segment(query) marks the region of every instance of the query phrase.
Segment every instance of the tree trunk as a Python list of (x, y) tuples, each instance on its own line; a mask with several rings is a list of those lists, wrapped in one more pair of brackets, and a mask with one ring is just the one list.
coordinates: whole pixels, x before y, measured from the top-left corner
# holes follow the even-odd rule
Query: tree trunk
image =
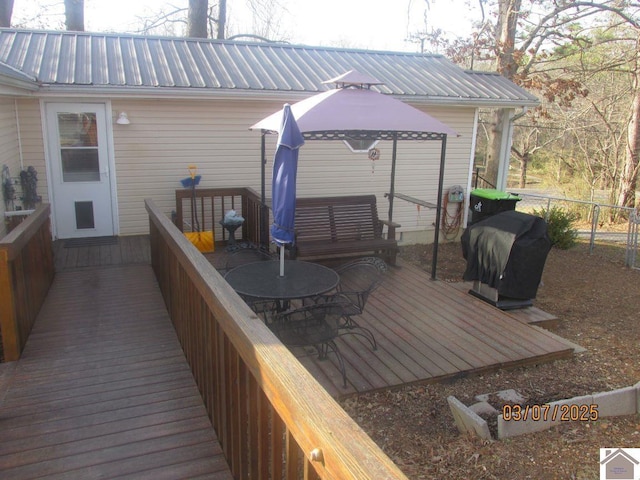
[(188, 17), (188, 29), (187, 36), (194, 38), (207, 38), (208, 0), (189, 0)]
[(84, 18), (84, 0), (64, 0), (65, 10), (65, 22), (66, 30), (71, 31), (85, 31)]
[(225, 29), (226, 31), (226, 15), (227, 17), (226, 8), (227, 0), (219, 0), (219, 9), (217, 27), (217, 39), (224, 39), (226, 34)]
[(529, 154), (525, 153), (520, 159), (520, 171), (519, 184), (519, 188), (523, 189), (526, 188), (527, 176), (528, 165), (531, 159)]
[[(497, 52), (495, 69), (503, 76), (512, 81), (517, 71), (517, 64), (514, 58), (516, 30), (521, 6), (521, 0), (499, 0), (499, 9), (495, 35)], [(490, 183), (497, 185), (499, 168), (502, 127), (502, 123), (504, 112), (500, 109), (493, 114), (490, 122), (489, 131), (485, 178)]]
[(502, 132), (504, 109), (496, 109), (492, 114), (489, 121), (489, 125), (487, 131), (488, 135), (486, 157), (486, 168), (484, 174), (485, 181), (497, 187), (499, 169), (501, 145)]
[(631, 106), (630, 119), (627, 128), (627, 142), (624, 168), (621, 174), (619, 186), (618, 205), (626, 207), (635, 207), (635, 196), (637, 185), (637, 180), (639, 167), (638, 156), (638, 149), (640, 142), (640, 61), (640, 50), (640, 31), (638, 31), (639, 36), (637, 42), (635, 67), (632, 72), (633, 76), (633, 100)]
[(14, 0), (0, 0), (0, 27), (5, 28), (11, 27), (11, 22)]

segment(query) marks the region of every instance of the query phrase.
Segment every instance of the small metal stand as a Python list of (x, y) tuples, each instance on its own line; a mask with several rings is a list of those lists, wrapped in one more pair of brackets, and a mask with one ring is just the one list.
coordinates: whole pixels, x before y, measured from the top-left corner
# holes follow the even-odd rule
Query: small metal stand
[(242, 222), (240, 223), (225, 223), (224, 220), (220, 220), (219, 223), (228, 233), (227, 250), (234, 250), (236, 243), (235, 232), (238, 228), (242, 226)]

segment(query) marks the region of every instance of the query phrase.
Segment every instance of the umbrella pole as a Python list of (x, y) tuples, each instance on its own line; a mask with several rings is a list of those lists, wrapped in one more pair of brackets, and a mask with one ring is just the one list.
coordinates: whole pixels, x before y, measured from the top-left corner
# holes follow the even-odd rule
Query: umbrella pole
[(438, 190), (437, 205), (435, 226), (432, 265), (432, 272), (431, 276), (432, 280), (436, 280), (436, 274), (438, 251), (441, 214), (443, 199), (443, 185), (445, 162), (445, 157), (447, 136), (445, 133), (442, 138), (440, 166), (438, 185)]
[(281, 246), (280, 244), (280, 277), (284, 277), (284, 261), (285, 257), (284, 252), (285, 248), (283, 243)]

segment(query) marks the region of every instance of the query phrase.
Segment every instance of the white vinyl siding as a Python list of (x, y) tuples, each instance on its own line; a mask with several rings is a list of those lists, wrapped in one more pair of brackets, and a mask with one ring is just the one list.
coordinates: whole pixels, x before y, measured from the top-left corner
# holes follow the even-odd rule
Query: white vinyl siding
[[(0, 170), (6, 164), (12, 177), (18, 177), (20, 172), (20, 168), (19, 145), (17, 131), (17, 125), (15, 111), (15, 104), (13, 98), (0, 98)], [(7, 232), (4, 213), (6, 209), (4, 200), (0, 204), (0, 215), (2, 222), (0, 225), (0, 238), (4, 237)], [(18, 186), (14, 187), (18, 190)]]
[[(202, 178), (200, 187), (250, 187), (260, 192), (260, 156), (261, 132), (249, 130), (250, 126), (282, 107), (282, 102), (249, 100), (158, 100), (113, 99), (111, 116), (114, 142), (115, 172), (119, 217), (119, 231), (121, 235), (148, 233), (148, 220), (144, 205), (144, 198), (152, 198), (168, 216), (175, 207), (175, 190), (181, 187), (180, 180), (189, 176), (187, 166), (195, 163)], [(298, 173), (298, 196), (355, 195), (377, 193), (381, 218), (387, 218), (388, 201), (384, 196), (390, 185), (392, 145), (391, 141), (379, 142), (381, 158), (375, 162), (374, 172), (366, 153), (352, 153), (342, 141), (309, 141), (301, 148)], [(396, 191), (436, 204), (441, 143), (437, 141), (398, 141)], [(472, 108), (421, 108), (459, 132), (459, 137), (448, 137), (444, 186), (467, 185), (474, 113)], [(46, 201), (47, 194), (40, 112), (38, 101), (26, 100), (20, 102), (20, 111), (25, 165), (34, 165), (39, 173), (38, 191)], [(435, 211), (423, 208), (418, 211), (415, 205), (396, 199), (394, 206), (394, 220), (402, 225), (401, 231), (433, 230)], [(267, 135), (267, 196), (270, 196), (271, 170), (277, 135)], [(126, 126), (114, 122), (122, 110), (127, 113), (131, 123)]]
[(18, 105), (21, 147), (22, 145), (23, 166), (26, 170), (30, 165), (34, 167), (37, 173), (37, 194), (41, 197), (43, 202), (50, 203), (47, 181), (45, 155), (43, 138), (41, 112), (39, 100), (35, 99), (18, 99)]
[[(248, 130), (250, 126), (281, 107), (281, 103), (248, 101), (150, 100), (112, 102), (114, 119), (122, 111), (126, 111), (131, 121), (129, 125), (113, 124), (121, 235), (147, 232), (147, 220), (143, 198), (152, 198), (168, 215), (175, 207), (174, 191), (181, 187), (180, 180), (188, 176), (187, 165), (196, 164), (202, 179), (199, 187), (219, 187), (248, 186), (260, 192), (260, 132)], [(340, 141), (309, 141), (301, 148), (298, 173), (298, 196), (348, 195), (377, 193), (381, 218), (386, 218), (388, 202), (383, 195), (389, 191), (391, 167), (391, 142), (380, 142), (381, 158), (375, 162), (374, 172), (366, 154), (354, 154)], [(437, 141), (398, 141), (396, 191), (436, 204), (441, 144)], [(474, 109), (440, 109), (425, 110), (457, 131), (460, 137), (448, 139), (444, 186), (467, 184)], [(436, 211), (424, 209), (419, 212), (414, 204), (396, 200), (394, 206), (394, 220), (403, 225), (401, 231), (432, 229)], [(270, 196), (270, 174), (277, 135), (267, 135), (267, 196)]]
[(168, 214), (175, 209), (175, 190), (181, 188), (180, 180), (189, 176), (188, 165), (193, 164), (198, 167), (198, 174), (202, 176), (199, 187), (250, 187), (260, 191), (260, 133), (248, 130), (251, 125), (277, 108), (277, 104), (262, 106), (246, 102), (200, 101), (196, 100), (120, 101), (113, 100), (113, 115), (126, 110), (131, 123), (127, 125), (113, 124), (120, 230), (123, 235), (148, 232), (148, 220), (144, 205), (144, 198), (151, 198)]

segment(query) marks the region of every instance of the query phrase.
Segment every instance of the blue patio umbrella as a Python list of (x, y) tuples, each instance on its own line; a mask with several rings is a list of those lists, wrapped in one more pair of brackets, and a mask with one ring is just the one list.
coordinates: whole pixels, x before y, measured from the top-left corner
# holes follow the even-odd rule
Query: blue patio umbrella
[(299, 148), (304, 144), (304, 139), (299, 129), (289, 104), (285, 104), (282, 113), (282, 125), (280, 129), (273, 167), (272, 188), (272, 199), (273, 223), (271, 227), (271, 235), (273, 240), (280, 248), (280, 276), (284, 276), (284, 244), (293, 244), (294, 237), (296, 195), (296, 179)]

